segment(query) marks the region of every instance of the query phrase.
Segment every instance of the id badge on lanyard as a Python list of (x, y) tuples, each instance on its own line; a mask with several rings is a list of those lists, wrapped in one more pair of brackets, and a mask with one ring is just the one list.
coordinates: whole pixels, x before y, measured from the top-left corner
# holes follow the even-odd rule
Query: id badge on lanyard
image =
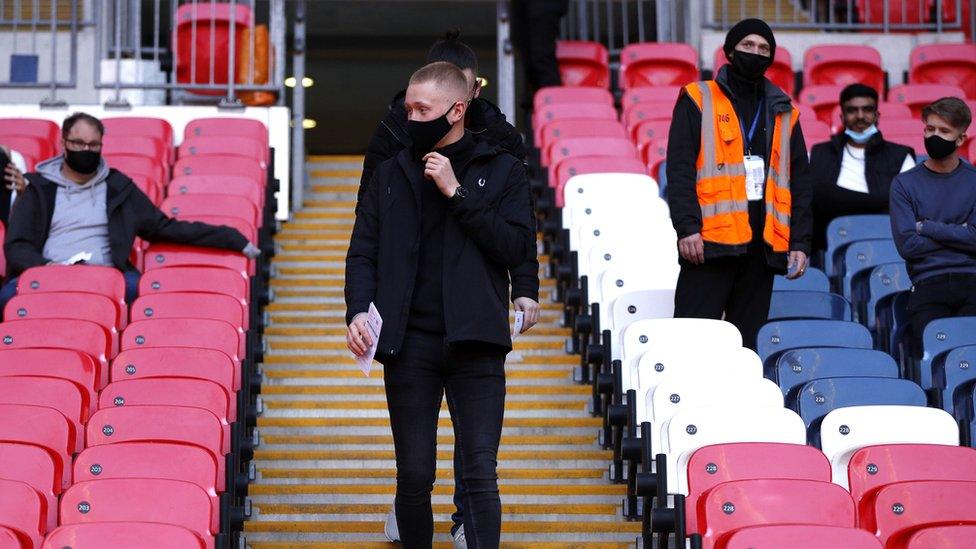
[(762, 200), (765, 180), (765, 164), (763, 156), (753, 155), (751, 149), (751, 143), (756, 131), (759, 119), (763, 111), (764, 101), (760, 101), (757, 111), (750, 128), (747, 134), (740, 118), (740, 125), (745, 143), (745, 150), (744, 163), (746, 194), (747, 200), (752, 201)]

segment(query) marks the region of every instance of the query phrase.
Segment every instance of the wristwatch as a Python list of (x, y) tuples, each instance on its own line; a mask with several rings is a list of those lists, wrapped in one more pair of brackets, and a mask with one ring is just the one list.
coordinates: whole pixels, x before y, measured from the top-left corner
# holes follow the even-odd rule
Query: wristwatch
[(455, 189), (455, 191), (451, 198), (452, 202), (460, 202), (464, 200), (468, 196), (468, 192), (466, 188), (460, 185)]

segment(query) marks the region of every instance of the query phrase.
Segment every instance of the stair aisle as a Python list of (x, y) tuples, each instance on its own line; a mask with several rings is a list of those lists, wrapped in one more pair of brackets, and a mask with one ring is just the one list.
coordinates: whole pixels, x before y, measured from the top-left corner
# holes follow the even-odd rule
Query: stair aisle
[[(255, 454), (256, 478), (249, 490), (255, 514), (246, 525), (247, 542), (255, 549), (334, 547), (363, 548), (392, 547), (383, 536), (383, 524), (393, 501), (395, 466), (380, 365), (376, 364), (370, 378), (364, 377), (345, 346), (343, 275), (362, 157), (313, 157), (308, 167), (311, 182), (303, 209), (276, 236), (280, 251), (275, 258), (274, 299), (268, 308), (271, 320), (265, 331), (267, 351), (263, 365), (263, 416), (258, 419), (262, 442)], [(560, 309), (551, 302), (552, 280), (543, 280), (541, 300), (544, 308), (540, 323), (519, 339), (507, 365), (508, 392), (505, 424), (499, 456), (499, 472), (503, 514), (502, 548), (632, 548), (641, 523), (624, 521), (620, 506), (626, 488), (606, 481), (610, 453), (599, 448), (596, 436), (601, 421), (586, 412), (590, 387), (573, 383), (571, 373), (579, 357), (564, 354), (563, 346), (569, 330), (559, 327)], [(452, 464), (453, 434), (445, 401), (438, 435), (438, 475), (434, 491), (435, 547), (452, 547), (449, 534), (453, 487)]]

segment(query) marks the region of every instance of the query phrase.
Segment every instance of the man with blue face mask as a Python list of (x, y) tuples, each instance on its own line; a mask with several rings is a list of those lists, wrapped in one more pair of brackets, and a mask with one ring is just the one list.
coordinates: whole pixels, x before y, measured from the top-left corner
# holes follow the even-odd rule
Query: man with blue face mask
[(878, 95), (877, 90), (856, 82), (844, 88), (840, 94), (841, 120), (845, 129), (832, 137), (830, 141), (817, 144), (811, 149), (810, 170), (813, 182), (814, 236), (815, 249), (826, 249), (826, 226), (836, 217), (847, 215), (887, 213), (890, 186), (894, 176), (915, 166), (915, 156), (911, 148), (884, 140), (879, 128)]

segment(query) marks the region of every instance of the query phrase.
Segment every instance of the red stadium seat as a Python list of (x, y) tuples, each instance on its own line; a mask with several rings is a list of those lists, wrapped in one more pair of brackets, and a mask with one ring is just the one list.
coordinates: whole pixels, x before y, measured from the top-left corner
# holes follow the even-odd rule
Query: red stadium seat
[(127, 306), (125, 300), (125, 281), (122, 273), (113, 267), (82, 265), (67, 266), (59, 265), (48, 265), (26, 269), (18, 279), (17, 294), (40, 292), (83, 292), (104, 295), (118, 305), (120, 314), (117, 326), (123, 329), (127, 322)]
[(739, 529), (751, 526), (787, 524), (803, 524), (833, 526), (849, 528), (855, 525), (854, 506), (848, 493), (841, 487), (830, 482), (803, 480), (777, 479), (751, 479), (726, 482), (713, 487), (699, 500), (698, 517), (700, 528), (704, 529), (703, 543), (706, 549), (723, 546), (723, 537)]
[[(879, 124), (884, 125), (889, 121), (896, 120), (915, 120), (917, 119), (907, 105), (901, 103), (883, 102), (879, 102), (878, 107), (878, 111), (881, 116)], [(830, 125), (837, 131), (843, 130), (842, 121), (842, 111), (841, 107), (838, 103), (833, 109), (830, 116), (831, 120)]]
[(102, 153), (106, 155), (124, 155), (143, 156), (169, 165), (169, 151), (165, 144), (158, 138), (138, 135), (115, 134), (111, 135), (107, 134), (102, 139), (103, 144)]
[(154, 181), (158, 182), (161, 186), (165, 186), (169, 180), (169, 171), (164, 159), (155, 159), (143, 155), (129, 154), (103, 154), (103, 158), (111, 169), (113, 168), (127, 175), (130, 173), (141, 174), (151, 177)]
[(0, 549), (23, 549), (24, 545), (18, 537), (16, 531), (12, 529), (0, 526)]
[(268, 129), (261, 121), (249, 118), (235, 117), (216, 117), (212, 118), (198, 118), (189, 122), (184, 130), (184, 140), (199, 137), (247, 137), (255, 139), (267, 147), (269, 142)]
[(128, 173), (127, 176), (131, 179), (138, 189), (144, 193), (154, 205), (158, 207), (162, 199), (162, 193), (160, 184), (149, 174)]
[(968, 152), (968, 158), (971, 162), (976, 160), (976, 139), (971, 139), (969, 143)]
[(84, 399), (91, 407), (98, 399), (95, 391), (97, 364), (92, 357), (80, 351), (65, 349), (25, 348), (21, 349), (0, 349), (0, 376), (40, 376), (68, 380), (86, 395)]
[(966, 549), (972, 547), (972, 543), (976, 536), (976, 524), (972, 525), (955, 525), (930, 527), (919, 530), (910, 537), (906, 545), (906, 549)]
[(914, 84), (931, 83), (957, 86), (962, 89), (969, 98), (976, 99), (976, 44), (932, 44), (916, 46), (913, 50), (911, 56), (911, 67), (909, 73), (909, 83)]
[(30, 136), (39, 138), (49, 143), (56, 151), (60, 149), (61, 135), (59, 125), (47, 119), (17, 118), (0, 118), (0, 136)]
[(682, 86), (700, 79), (698, 55), (694, 48), (685, 43), (639, 43), (626, 46), (621, 52), (620, 87), (626, 89), (641, 86), (668, 86), (677, 85)]
[(69, 437), (75, 442), (72, 452), (77, 452), (84, 448), (84, 424), (88, 419), (90, 403), (86, 402), (86, 395), (71, 382), (63, 379), (34, 376), (0, 376), (0, 404), (20, 404), (46, 407), (59, 411), (69, 422), (70, 432)]
[(850, 492), (858, 509), (860, 527), (873, 531), (875, 527), (871, 512), (879, 490), (885, 486), (897, 482), (921, 480), (945, 480), (976, 481), (976, 450), (964, 447), (922, 444), (892, 444), (871, 446), (860, 449), (853, 454), (848, 469)]
[(165, 479), (103, 479), (79, 483), (71, 487), (62, 498), (60, 509), (61, 525), (90, 523), (135, 522), (153, 522), (181, 526), (193, 532), (210, 549), (214, 547), (214, 533), (219, 529), (213, 524), (210, 499), (204, 490), (190, 482)]
[(0, 526), (10, 530), (17, 536), (23, 547), (30, 548), (40, 547), (46, 531), (47, 514), (45, 498), (27, 483), (14, 480), (0, 480)]
[(160, 209), (169, 216), (176, 218), (199, 215), (218, 215), (239, 217), (249, 222), (256, 228), (260, 226), (262, 220), (260, 213), (252, 202), (244, 197), (225, 194), (187, 194), (167, 197), (163, 202)]
[(804, 104), (798, 103), (794, 103), (793, 106), (797, 108), (799, 112), (799, 117), (801, 121), (807, 119), (816, 119), (817, 117), (816, 111), (811, 106)]
[(570, 178), (576, 175), (599, 173), (623, 173), (646, 174), (646, 167), (640, 160), (630, 157), (598, 156), (579, 156), (568, 158), (561, 162), (557, 174), (557, 183), (555, 197), (556, 206), (561, 208), (565, 205), (564, 188)]
[(249, 137), (235, 136), (217, 136), (213, 137), (191, 137), (184, 140), (179, 147), (179, 157), (196, 156), (209, 156), (220, 155), (239, 156), (258, 160), (266, 169), (269, 159), (269, 150), (265, 143)]
[(0, 479), (11, 480), (27, 483), (44, 497), (47, 512), (45, 530), (53, 530), (57, 525), (57, 495), (62, 492), (60, 477), (61, 473), (58, 469), (52, 456), (42, 447), (26, 444), (7, 442), (0, 442)]
[(118, 353), (118, 307), (113, 301), (104, 295), (76, 292), (41, 292), (16, 295), (5, 305), (3, 318), (10, 321), (47, 318), (78, 319), (91, 321), (103, 327), (108, 332), (112, 342), (111, 357)]
[(214, 349), (175, 347), (155, 347), (144, 349), (134, 349), (121, 352), (112, 365), (112, 382), (123, 380), (161, 378), (182, 378), (207, 380), (219, 384), (231, 396), (240, 386), (240, 379), (235, 377), (235, 369), (233, 361), (227, 354)]
[(160, 118), (142, 117), (126, 117), (101, 118), (107, 136), (113, 136), (117, 134), (125, 136), (142, 136), (156, 139), (165, 146), (167, 163), (171, 164), (175, 161), (174, 148), (174, 133), (172, 127), (168, 121)]
[(547, 105), (559, 103), (604, 103), (612, 106), (614, 102), (613, 96), (608, 90), (599, 88), (590, 87), (550, 86), (541, 88), (536, 92), (533, 98), (533, 108), (537, 109)]
[(643, 103), (670, 103), (674, 104), (677, 100), (683, 88), (676, 85), (674, 86), (650, 86), (630, 88), (624, 92), (621, 103), (624, 109), (632, 105)]
[(924, 136), (921, 134), (884, 134), (885, 140), (912, 148), (917, 155), (926, 154), (926, 150), (924, 146)]
[(814, 86), (806, 86), (799, 92), (798, 99), (800, 103), (812, 107), (816, 113), (818, 119), (827, 124), (832, 124), (831, 113), (833, 108), (839, 104), (839, 95), (845, 86), (831, 85), (818, 85)]
[[(189, 83), (204, 84), (228, 84), (228, 59), (235, 54), (229, 51), (230, 33), (234, 32), (239, 45), (242, 31), (250, 26), (251, 10), (244, 4), (234, 4), (232, 12), (231, 4), (224, 2), (183, 4), (177, 9), (173, 40), (174, 46), (174, 62), (177, 82), (183, 84)], [(197, 89), (192, 92), (203, 95), (223, 95), (227, 92), (220, 90)]]
[(557, 175), (561, 162), (568, 158), (575, 156), (604, 156), (637, 158), (637, 151), (630, 139), (622, 138), (590, 137), (581, 137), (579, 138), (564, 138), (553, 143), (550, 152), (549, 186), (555, 188), (558, 183)]
[[(161, 319), (145, 320), (132, 323), (122, 335), (122, 351), (139, 348), (172, 347), (207, 348), (222, 351), (234, 361), (234, 380), (241, 380), (241, 358), (239, 358), (239, 337), (236, 328), (223, 321), (204, 319), (194, 319), (191, 323), (185, 319)], [(235, 389), (240, 387), (236, 384)]]
[(112, 349), (110, 334), (101, 326), (91, 321), (71, 319), (33, 319), (29, 320), (7, 321), (0, 324), (0, 337), (6, 349), (18, 349), (38, 347), (60, 349), (70, 349), (87, 353), (96, 363), (96, 389), (101, 389), (108, 382), (108, 356)]
[[(149, 378), (135, 380), (113, 381), (100, 394), (99, 409), (114, 407), (155, 405), (164, 406), (182, 406), (205, 409), (215, 415), (221, 422), (224, 436), (223, 447), (230, 449), (230, 428), (229, 423), (236, 420), (236, 400), (231, 400), (225, 389), (218, 384), (210, 381), (195, 379), (161, 378)], [(235, 409), (232, 417), (230, 408)]]
[(888, 93), (888, 101), (906, 104), (911, 108), (914, 116), (920, 117), (922, 108), (927, 105), (941, 98), (951, 96), (961, 98), (965, 97), (965, 93), (960, 87), (942, 84), (905, 84), (892, 88)]
[(899, 0), (894, 3), (887, 3), (888, 9), (885, 13), (885, 3), (871, 0), (856, 0), (857, 12), (860, 16), (861, 22), (882, 26), (885, 22), (892, 25), (918, 24), (928, 20), (928, 10), (930, 6), (931, 0)]
[(913, 118), (908, 119), (882, 120), (879, 125), (885, 135), (920, 135), (924, 133), (924, 123), (920, 120)]
[(837, 44), (815, 46), (806, 50), (804, 57), (804, 82), (805, 86), (828, 85), (845, 86), (854, 83), (865, 84), (880, 92), (885, 89), (885, 75), (881, 65), (881, 57), (877, 49), (866, 45)]
[(660, 166), (666, 161), (668, 142), (668, 138), (661, 138), (646, 142), (641, 151), (641, 158), (647, 167), (649, 174), (656, 179), (658, 179)]
[(646, 143), (655, 139), (666, 138), (668, 137), (671, 124), (671, 120), (644, 120), (633, 128), (632, 137), (637, 144), (640, 149)]
[(698, 521), (697, 504), (710, 489), (724, 482), (739, 480), (770, 478), (805, 480), (829, 482), (831, 478), (830, 464), (822, 452), (813, 447), (779, 443), (747, 443), (713, 444), (696, 450), (688, 461), (687, 474), (689, 491), (686, 500), (686, 530), (690, 533), (703, 533)]
[[(0, 246), (0, 272), (5, 276), (7, 271), (6, 268), (6, 263), (5, 254)], [(5, 225), (1, 220), (0, 222), (0, 241), (4, 241), (6, 232)]]
[[(791, 96), (795, 93), (795, 77), (792, 64), (792, 57), (788, 49), (782, 46), (777, 46), (772, 64), (766, 72), (765, 76), (786, 93)], [(716, 75), (720, 68), (728, 63), (723, 48), (720, 47), (715, 50), (713, 70)]]
[(976, 482), (934, 480), (923, 481), (900, 482), (881, 487), (870, 513), (876, 526), (875, 533), (886, 548), (900, 548), (905, 546), (912, 535), (925, 527), (953, 524), (969, 524), (976, 525)]
[(674, 102), (647, 102), (627, 106), (624, 112), (622, 119), (630, 133), (639, 123), (649, 120), (671, 120), (674, 108)]
[(217, 490), (224, 491), (226, 483), (224, 479), (225, 465), (224, 455), (228, 452), (224, 449), (223, 428), (220, 421), (213, 413), (200, 408), (176, 406), (146, 405), (145, 406), (115, 407), (102, 409), (92, 415), (87, 427), (88, 447), (131, 442), (165, 442), (192, 445), (203, 449), (210, 453), (218, 467)]
[(153, 244), (146, 251), (146, 261), (145, 270), (148, 271), (159, 268), (195, 266), (212, 267), (222, 267), (239, 273), (246, 281), (253, 272), (253, 268), (247, 258), (239, 252), (209, 248), (203, 248), (170, 244)]
[(791, 525), (753, 526), (740, 529), (728, 536), (723, 545), (724, 549), (755, 549), (761, 547), (799, 549), (821, 549), (827, 547), (850, 549), (882, 549), (880, 542), (870, 533), (861, 529), (831, 526), (789, 524)]
[(151, 522), (111, 521), (113, 522), (73, 524), (61, 526), (47, 536), (43, 549), (102, 549), (107, 547), (133, 549), (206, 549), (206, 544), (198, 535), (182, 526)]
[(545, 125), (542, 134), (542, 138), (538, 145), (540, 152), (540, 164), (544, 167), (549, 165), (550, 148), (558, 139), (576, 137), (604, 137), (627, 138), (628, 136), (623, 124), (614, 119), (576, 119), (571, 118), (556, 120)]
[(534, 132), (534, 143), (540, 143), (545, 125), (553, 121), (563, 119), (594, 119), (617, 120), (617, 112), (613, 106), (602, 103), (558, 103), (547, 105), (535, 111), (532, 116), (532, 125)]
[(265, 199), (262, 187), (250, 178), (239, 176), (200, 175), (194, 176), (178, 176), (173, 178), (167, 186), (167, 196), (206, 194), (225, 194), (241, 196), (252, 202), (259, 210), (263, 208)]
[(179, 216), (179, 219), (185, 221), (207, 223), (205, 224), (220, 226), (227, 226), (237, 230), (250, 242), (256, 242), (258, 237), (258, 230), (248, 221), (241, 217), (222, 215), (194, 215), (184, 214)]
[(561, 80), (563, 86), (575, 86), (594, 87), (606, 89), (610, 88), (609, 57), (607, 49), (601, 43), (582, 41), (558, 41), (556, 45), (556, 54)]
[(132, 321), (166, 318), (197, 318), (221, 320), (228, 323), (237, 328), (246, 329), (248, 321), (247, 309), (241, 304), (240, 300), (225, 294), (206, 292), (170, 292), (141, 296), (132, 305)]
[(215, 155), (206, 157), (191, 156), (179, 159), (173, 169), (173, 176), (190, 175), (235, 175), (249, 178), (264, 188), (268, 179), (268, 174), (258, 161), (237, 156), (227, 155)]
[(13, 404), (0, 404), (0, 441), (31, 445), (44, 449), (54, 462), (56, 474), (55, 480), (60, 486), (55, 492), (65, 489), (72, 484), (71, 465), (71, 455), (74, 450), (75, 441), (71, 439), (71, 426), (63, 414), (52, 408), (40, 406)]
[(139, 295), (144, 296), (176, 292), (201, 292), (214, 293), (232, 296), (246, 307), (249, 299), (246, 281), (237, 273), (228, 269), (213, 267), (171, 267), (164, 269), (156, 269), (148, 272), (141, 277), (139, 287)]
[(819, 120), (812, 120), (802, 121), (800, 124), (804, 137), (805, 142), (808, 150), (812, 148), (816, 144), (821, 142), (828, 141), (831, 137), (831, 129), (829, 125), (823, 122)]
[[(0, 144), (8, 148), (21, 153), (25, 157), (25, 161), (29, 157), (38, 161), (47, 159), (56, 155), (54, 147), (50, 142), (46, 141), (41, 138), (32, 136), (0, 136)], [(29, 165), (27, 170), (32, 171), (33, 167)]]

